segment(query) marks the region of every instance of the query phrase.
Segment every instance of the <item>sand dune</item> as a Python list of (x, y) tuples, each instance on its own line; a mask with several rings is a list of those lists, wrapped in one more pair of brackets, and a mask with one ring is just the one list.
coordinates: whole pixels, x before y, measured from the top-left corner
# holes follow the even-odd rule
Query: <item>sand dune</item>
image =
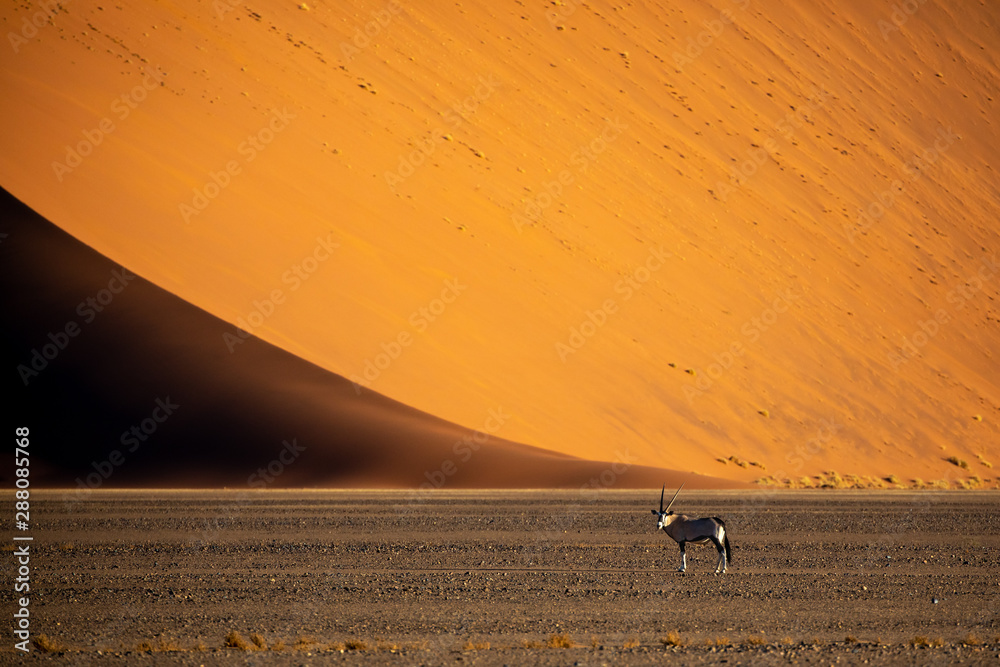
[[(638, 465), (624, 448), (615, 460), (597, 463), (514, 443), (499, 437), (509, 416), (502, 405), (491, 406), (476, 430), (465, 429), (378, 395), (243, 332), (105, 259), (2, 192), (0, 205), (7, 235), (0, 247), (3, 311), (9, 315), (3, 344), (18, 368), (18, 390), (8, 412), (12, 420), (32, 428), (34, 483), (89, 488), (132, 486), (271, 488), (294, 486), (378, 486), (426, 488), (501, 487), (647, 487), (662, 483), (679, 484), (688, 475)], [(689, 485), (731, 486), (721, 479), (693, 477)]]
[[(54, 14), (29, 3), (0, 10), (10, 46), (0, 61), (0, 184), (57, 226), (168, 292), (291, 353), (404, 404), (474, 430), (497, 405), (510, 413), (501, 437), (584, 459), (607, 460), (626, 448), (643, 464), (747, 481), (765, 474), (796, 477), (826, 470), (930, 479), (994, 473), (981, 462), (1000, 459), (998, 284), (998, 20), (990, 3), (744, 2), (498, 4), (485, 2), (199, 3), (184, 0), (135, 8), (66, 5)], [(134, 416), (155, 397), (138, 396)], [(730, 456), (764, 466), (739, 467)]]

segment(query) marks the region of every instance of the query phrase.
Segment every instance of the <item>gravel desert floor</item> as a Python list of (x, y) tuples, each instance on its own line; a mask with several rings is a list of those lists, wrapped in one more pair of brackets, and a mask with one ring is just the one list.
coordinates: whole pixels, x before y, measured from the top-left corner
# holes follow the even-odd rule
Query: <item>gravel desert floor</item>
[[(576, 665), (681, 663), (686, 664), (997, 664), (1000, 654), (999, 494), (995, 492), (821, 491), (683, 492), (674, 509), (684, 514), (724, 517), (731, 536), (734, 559), (727, 575), (714, 575), (716, 552), (709, 546), (689, 546), (687, 573), (680, 574), (678, 546), (654, 527), (658, 492), (548, 491), (113, 491), (32, 493), (30, 541), (5, 545), (10, 561), (19, 545), (30, 544), (30, 612), (33, 647), (26, 660), (76, 664), (512, 664)], [(10, 643), (3, 663), (19, 657)]]

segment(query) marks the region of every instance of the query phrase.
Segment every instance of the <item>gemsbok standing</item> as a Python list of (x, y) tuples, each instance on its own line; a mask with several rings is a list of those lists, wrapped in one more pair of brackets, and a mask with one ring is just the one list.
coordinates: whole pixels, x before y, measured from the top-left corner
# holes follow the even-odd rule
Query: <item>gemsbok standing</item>
[(727, 563), (731, 562), (731, 550), (724, 521), (717, 517), (694, 519), (684, 515), (679, 515), (669, 510), (683, 486), (683, 482), (666, 508), (663, 507), (665, 485), (661, 490), (660, 511), (651, 510), (653, 514), (658, 516), (657, 530), (661, 529), (679, 544), (681, 555), (681, 565), (678, 571), (683, 573), (686, 569), (686, 558), (685, 547), (687, 543), (703, 544), (710, 541), (717, 547), (719, 558), (715, 574), (727, 572)]

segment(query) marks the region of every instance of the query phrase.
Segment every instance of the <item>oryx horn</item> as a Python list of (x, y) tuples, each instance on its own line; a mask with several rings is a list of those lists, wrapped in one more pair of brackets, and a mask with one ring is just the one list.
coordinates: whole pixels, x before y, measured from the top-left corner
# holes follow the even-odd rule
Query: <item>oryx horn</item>
[(664, 498), (665, 484), (661, 490), (660, 508), (660, 512), (662, 515), (663, 511), (663, 502)]
[[(683, 487), (685, 483), (682, 483), (668, 505), (666, 511), (669, 511), (673, 503), (680, 491)], [(662, 505), (662, 490), (661, 493), (661, 512), (663, 512)]]

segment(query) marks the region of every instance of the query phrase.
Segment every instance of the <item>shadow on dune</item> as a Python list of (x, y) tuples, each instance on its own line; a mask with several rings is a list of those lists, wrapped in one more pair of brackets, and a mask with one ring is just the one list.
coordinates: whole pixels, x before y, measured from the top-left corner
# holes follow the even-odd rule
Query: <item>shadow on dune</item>
[[(47, 486), (105, 486), (235, 487), (352, 486), (395, 487), (575, 487), (591, 483), (618, 488), (675, 485), (685, 478), (689, 487), (739, 486), (730, 482), (616, 462), (584, 461), (472, 431), (355, 386), (349, 381), (252, 336), (229, 348), (223, 334), (238, 335), (234, 327), (120, 267), (42, 218), (7, 193), (0, 191), (2, 292), (4, 319), (3, 341), (14, 386), (8, 427), (30, 427), (32, 484)], [(484, 425), (504, 420), (501, 406), (484, 406)]]

